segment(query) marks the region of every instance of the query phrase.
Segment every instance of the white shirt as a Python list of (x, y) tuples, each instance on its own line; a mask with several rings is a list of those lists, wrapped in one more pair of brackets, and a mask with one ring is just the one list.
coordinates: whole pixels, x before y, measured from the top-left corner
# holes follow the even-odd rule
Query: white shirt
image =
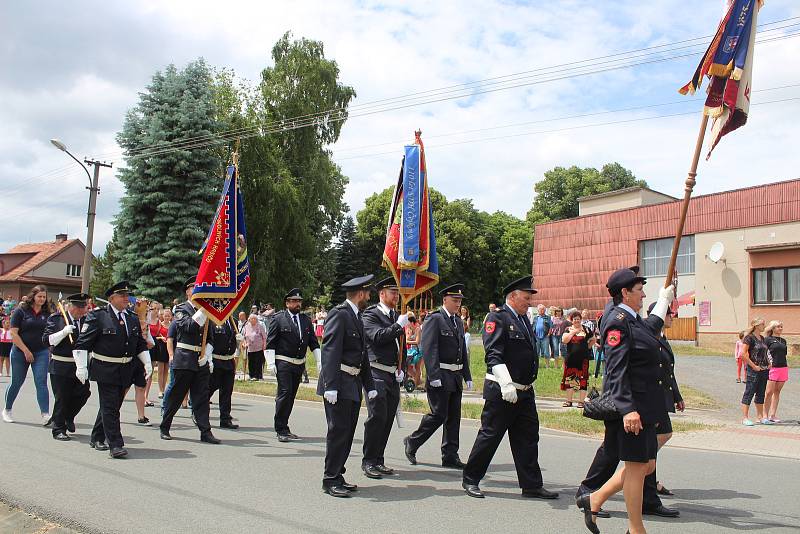
[(623, 303), (621, 303), (617, 306), (630, 314), (633, 318), (637, 318), (638, 317), (638, 313), (633, 310), (632, 308), (627, 305)]
[(390, 317), (391, 311), (391, 309), (386, 305), (382, 302), (378, 302), (378, 308), (388, 317)]
[(350, 306), (357, 317), (360, 311), (358, 307), (358, 306), (348, 299), (346, 299), (346, 301)]
[[(109, 301), (109, 307), (112, 311), (114, 315), (116, 320), (119, 320), (120, 313), (122, 313), (124, 318), (125, 312), (118, 311)], [(123, 319), (124, 327), (125, 325), (126, 334), (129, 334), (127, 323), (128, 322)]]

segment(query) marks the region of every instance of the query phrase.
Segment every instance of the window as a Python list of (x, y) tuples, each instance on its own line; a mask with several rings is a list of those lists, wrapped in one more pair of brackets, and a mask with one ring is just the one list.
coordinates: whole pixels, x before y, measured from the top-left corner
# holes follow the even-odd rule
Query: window
[(800, 267), (792, 267), (788, 268), (758, 269), (753, 270), (753, 300), (755, 304), (790, 303), (800, 303)]
[[(642, 276), (651, 277), (666, 276), (674, 240), (673, 238), (660, 239), (643, 241), (639, 243), (640, 266), (642, 270)], [(695, 250), (694, 235), (682, 237), (676, 263), (677, 274), (693, 274), (695, 270)]]
[(81, 272), (82, 266), (73, 264), (67, 264), (66, 271), (66, 277), (81, 277)]

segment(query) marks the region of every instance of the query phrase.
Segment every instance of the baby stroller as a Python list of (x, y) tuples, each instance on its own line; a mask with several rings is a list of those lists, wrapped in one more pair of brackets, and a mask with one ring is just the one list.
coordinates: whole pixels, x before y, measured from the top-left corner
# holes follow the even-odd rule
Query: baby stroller
[(406, 378), (404, 385), (405, 390), (409, 393), (413, 393), (421, 381), (421, 369), (422, 351), (416, 346), (411, 346), (407, 348), (406, 361), (406, 365), (407, 369)]

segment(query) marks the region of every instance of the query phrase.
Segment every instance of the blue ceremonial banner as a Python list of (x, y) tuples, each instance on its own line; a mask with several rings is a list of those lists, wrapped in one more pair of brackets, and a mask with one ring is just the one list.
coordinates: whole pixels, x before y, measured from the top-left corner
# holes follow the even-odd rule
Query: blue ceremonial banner
[(238, 185), (238, 171), (235, 165), (227, 167), (227, 176), (221, 197), (210, 230), (201, 250), (202, 258), (192, 295), (192, 301), (202, 308), (218, 324), (224, 323), (242, 300), (248, 291), (250, 283), (250, 268), (247, 252), (246, 235), (243, 200)]
[[(417, 144), (405, 146), (405, 164), (403, 168), (403, 183), (404, 199), (402, 213), (401, 245), (400, 250), (399, 267), (416, 269), (419, 261), (420, 251), (420, 229), (422, 198), (422, 177), (420, 171), (420, 148)], [(413, 281), (409, 287), (414, 287)]]

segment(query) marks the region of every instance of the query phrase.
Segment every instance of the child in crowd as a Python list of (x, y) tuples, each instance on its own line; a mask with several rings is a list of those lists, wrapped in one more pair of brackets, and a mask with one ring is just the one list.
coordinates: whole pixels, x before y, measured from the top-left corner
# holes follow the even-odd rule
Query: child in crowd
[(735, 345), (735, 350), (734, 354), (736, 362), (737, 370), (737, 377), (736, 382), (741, 384), (741, 374), (743, 365), (742, 354), (741, 352), (743, 343), (742, 340), (744, 338), (745, 332), (741, 330), (738, 335), (739, 339)]

